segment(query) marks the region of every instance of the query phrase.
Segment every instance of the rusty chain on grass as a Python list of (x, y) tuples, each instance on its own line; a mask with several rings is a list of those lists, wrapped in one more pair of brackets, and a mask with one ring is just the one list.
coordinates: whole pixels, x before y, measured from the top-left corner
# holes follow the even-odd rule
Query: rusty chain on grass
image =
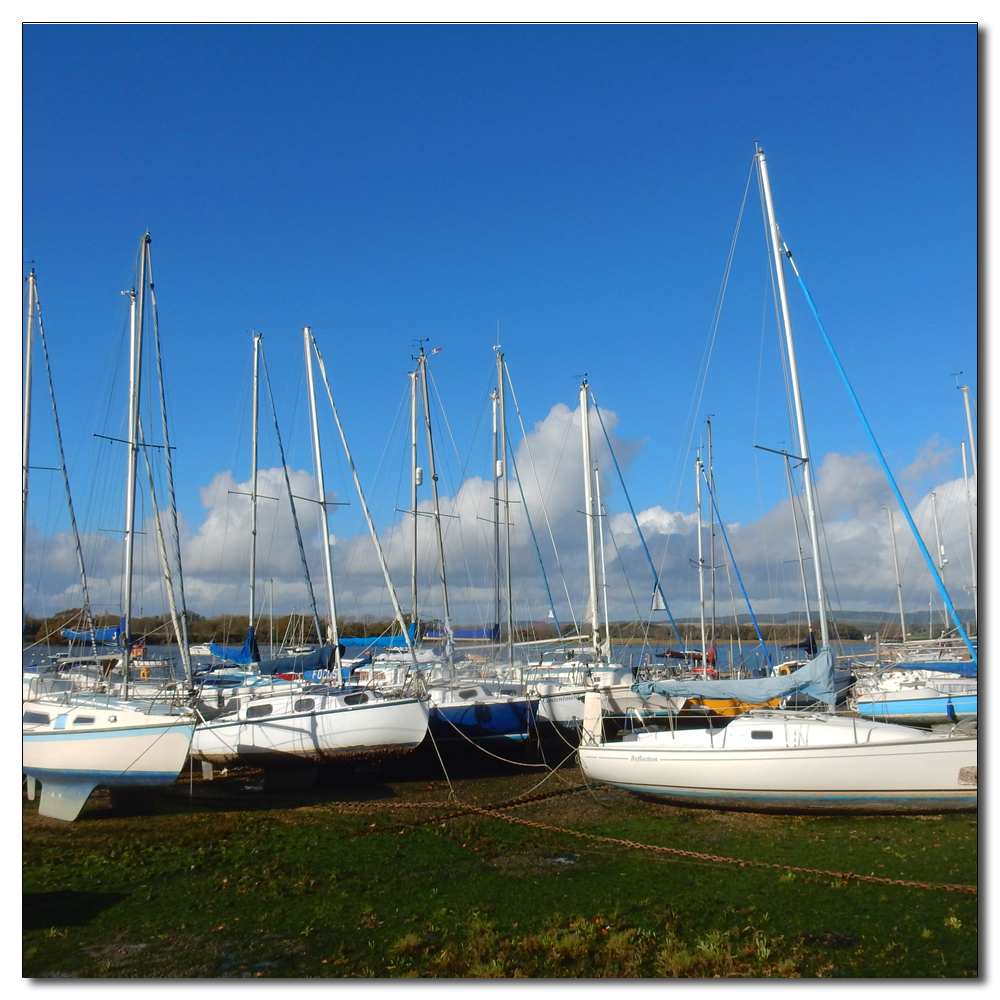
[[(754, 861), (643, 843), (559, 827), (508, 815), (498, 810), (539, 802), (556, 796), (588, 789), (588, 784), (570, 788), (518, 797), (490, 808), (486, 808), (466, 803), (456, 802), (457, 810), (444, 815), (434, 817), (426, 822), (450, 819), (472, 812), (511, 823), (591, 840), (612, 843), (631, 848), (671, 854), (677, 856), (747, 867), (773, 868), (793, 872), (831, 876), (845, 882), (854, 881), (896, 885), (906, 887), (930, 889), (977, 894), (977, 887), (942, 883), (929, 883), (861, 874)], [(381, 806), (391, 808), (439, 808), (445, 803), (433, 802), (413, 802), (409, 803), (365, 803), (337, 804), (359, 811), (371, 806)]]

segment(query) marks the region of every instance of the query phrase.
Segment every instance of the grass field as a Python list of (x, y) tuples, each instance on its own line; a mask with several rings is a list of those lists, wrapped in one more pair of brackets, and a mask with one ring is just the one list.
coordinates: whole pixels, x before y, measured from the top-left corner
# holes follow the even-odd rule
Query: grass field
[[(978, 911), (976, 814), (886, 817), (794, 817), (684, 809), (648, 802), (609, 787), (586, 787), (577, 769), (467, 773), (451, 768), (451, 785), (415, 759), (410, 765), (326, 777), (311, 792), (269, 792), (259, 771), (236, 770), (209, 783), (189, 774), (141, 809), (115, 808), (97, 792), (74, 824), (40, 818), (34, 801), (23, 803), (23, 976), (34, 978), (594, 977), (967, 978), (978, 976)], [(499, 807), (506, 819), (464, 808)]]

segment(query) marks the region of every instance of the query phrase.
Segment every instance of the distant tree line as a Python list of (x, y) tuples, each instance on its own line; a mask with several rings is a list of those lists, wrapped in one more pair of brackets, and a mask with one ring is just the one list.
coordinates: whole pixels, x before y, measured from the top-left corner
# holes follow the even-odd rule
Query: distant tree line
[[(191, 643), (241, 644), (246, 636), (248, 624), (247, 615), (221, 615), (210, 618), (188, 611), (188, 635)], [(313, 620), (300, 614), (288, 614), (270, 619), (266, 615), (257, 621), (257, 639), (260, 644), (315, 644), (319, 642)], [(75, 607), (44, 618), (28, 616), (24, 618), (23, 641), (64, 646), (68, 641), (61, 634), (62, 628), (83, 629), (83, 610)], [(614, 622), (608, 627), (611, 641), (634, 642), (645, 640), (655, 645), (677, 645), (677, 638), (670, 623)], [(131, 622), (132, 637), (151, 645), (169, 645), (175, 642), (170, 615), (135, 617)], [(891, 640), (900, 638), (899, 624), (885, 623), (878, 625), (832, 621), (829, 627), (833, 640), (862, 641), (866, 634)], [(395, 620), (363, 615), (355, 619), (338, 619), (338, 633), (345, 637), (373, 638), (398, 632)], [(782, 644), (803, 641), (807, 636), (805, 623), (760, 623), (761, 634), (766, 642)], [(514, 630), (514, 642), (555, 638), (575, 632), (571, 624), (563, 623), (558, 630), (551, 621), (528, 625), (516, 624)], [(713, 636), (717, 642), (756, 642), (757, 636), (752, 623), (716, 623)], [(677, 622), (681, 641), (686, 647), (701, 643), (700, 623)], [(96, 628), (112, 627), (120, 623), (120, 616), (103, 614), (94, 616), (93, 623)], [(928, 626), (915, 623), (907, 623), (907, 639), (927, 638)], [(421, 621), (417, 637), (440, 628), (440, 622)], [(819, 622), (814, 620), (809, 627), (819, 637)], [(574, 635), (574, 642), (581, 642), (580, 635)], [(411, 616), (403, 615), (408, 626)], [(507, 640), (505, 626), (501, 638)]]
[[(190, 610), (187, 614), (189, 640), (191, 644), (215, 642), (230, 645), (242, 643), (248, 630), (248, 615), (221, 615), (208, 618)], [(273, 640), (274, 644), (316, 644), (319, 640), (312, 617), (304, 618), (300, 613), (274, 617), (273, 621), (264, 615), (257, 623), (257, 643), (264, 644)], [(45, 618), (25, 616), (23, 628), (23, 641), (65, 646), (69, 642), (61, 633), (64, 628), (82, 630), (85, 626), (82, 608), (62, 610)], [(129, 626), (132, 638), (150, 645), (173, 645), (176, 641), (173, 627), (169, 614), (133, 617)], [(399, 630), (394, 621), (376, 620), (372, 615), (366, 615), (357, 620), (338, 620), (339, 635), (368, 638), (389, 634)], [(122, 619), (112, 614), (93, 615), (94, 628), (115, 627)], [(408, 625), (410, 616), (403, 616)]]

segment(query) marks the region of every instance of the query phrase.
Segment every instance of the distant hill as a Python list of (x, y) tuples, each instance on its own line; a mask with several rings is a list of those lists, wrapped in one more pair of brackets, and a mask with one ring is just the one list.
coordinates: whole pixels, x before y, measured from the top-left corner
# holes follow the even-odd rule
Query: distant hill
[[(874, 626), (898, 624), (899, 618), (898, 612), (843, 610), (832, 615), (833, 620), (843, 625)], [(800, 611), (757, 614), (756, 619), (760, 625), (808, 625), (807, 615)], [(736, 616), (716, 616), (716, 622), (721, 625), (749, 625), (754, 622), (749, 614), (740, 614)], [(921, 612), (905, 612), (906, 624), (926, 625), (928, 617), (926, 610)], [(976, 621), (976, 615), (973, 609), (956, 609), (961, 621), (964, 623)], [(700, 617), (679, 617), (674, 619), (678, 624), (697, 625), (700, 621)], [(529, 628), (540, 623), (534, 622), (517, 622), (517, 628)], [(934, 615), (935, 624), (941, 621), (941, 608), (936, 608)], [(614, 626), (629, 624), (625, 619), (610, 623)], [(815, 612), (812, 617), (816, 620)]]
[[(852, 610), (842, 610), (832, 615), (833, 619), (841, 624), (870, 625), (894, 624), (899, 622), (899, 612), (888, 612)], [(757, 614), (757, 621), (761, 624), (807, 624), (807, 617), (803, 611), (767, 614)], [(736, 615), (735, 622), (733, 616), (717, 616), (716, 621), (721, 624), (751, 624), (752, 620), (749, 614)], [(925, 612), (904, 612), (905, 622), (918, 625), (926, 624), (929, 615)], [(976, 615), (972, 609), (956, 609), (961, 621), (966, 622), (975, 621)], [(688, 624), (696, 623), (701, 619), (688, 617), (675, 620)], [(936, 609), (934, 616), (935, 622), (941, 621), (941, 609)]]

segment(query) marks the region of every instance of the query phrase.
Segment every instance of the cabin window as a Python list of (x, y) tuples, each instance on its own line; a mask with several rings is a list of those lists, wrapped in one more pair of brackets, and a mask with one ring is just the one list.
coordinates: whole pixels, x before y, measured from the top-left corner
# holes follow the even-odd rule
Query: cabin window
[(462, 690), (458, 692), (460, 698), (466, 699), (476, 697), (479, 693), (478, 689), (474, 688), (472, 689), (468, 689)]
[(312, 711), (315, 707), (315, 703), (314, 699), (302, 699), (295, 702), (293, 707), (295, 711), (305, 712), (306, 711)]
[(256, 705), (248, 707), (246, 714), (247, 718), (260, 718), (271, 714), (273, 710), (273, 706), (270, 704), (265, 704), (261, 705)]
[(359, 693), (346, 696), (344, 699), (345, 703), (349, 705), (353, 705), (364, 704), (369, 700), (367, 695), (363, 693)]
[(31, 711), (27, 711), (23, 713), (23, 724), (44, 725), (50, 723), (50, 718), (48, 714)]
[(95, 717), (87, 716), (77, 716), (73, 721), (73, 725), (93, 725), (95, 722)]
[(756, 740), (768, 740), (773, 739), (773, 732), (769, 730), (751, 730), (751, 739)]

